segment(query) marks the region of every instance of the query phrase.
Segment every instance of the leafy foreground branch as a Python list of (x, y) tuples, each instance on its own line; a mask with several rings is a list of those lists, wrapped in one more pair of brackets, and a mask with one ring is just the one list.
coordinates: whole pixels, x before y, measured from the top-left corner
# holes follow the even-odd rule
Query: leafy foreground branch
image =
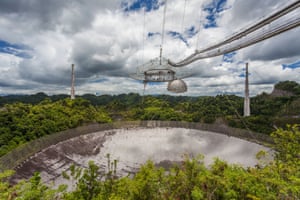
[(109, 173), (101, 173), (98, 167), (91, 161), (87, 169), (83, 169), (72, 166), (69, 172), (62, 174), (66, 178), (71, 179), (76, 181), (76, 188), (72, 191), (68, 191), (67, 186), (61, 185), (56, 190), (41, 183), (41, 179), (39, 174), (35, 174), (30, 180), (21, 182), (16, 185), (10, 187), (7, 181), (13, 172), (9, 171), (0, 174), (0, 199), (45, 200), (61, 199), (70, 200), (95, 200), (108, 199), (112, 200), (133, 199), (141, 200), (144, 199), (155, 200), (168, 199), (189, 199), (193, 200), (208, 199), (250, 199), (254, 200), (263, 199), (300, 199), (300, 134), (299, 127), (295, 126), (291, 126), (286, 130), (278, 130), (272, 134), (275, 142), (274, 149), (276, 151), (274, 161), (265, 164), (264, 160), (265, 152), (259, 152), (257, 156), (259, 160), (259, 164), (254, 167), (246, 169), (238, 165), (229, 164), (218, 159), (210, 166), (206, 167), (203, 162), (203, 157), (188, 159), (167, 171), (161, 168), (157, 168), (151, 161), (147, 162), (133, 177), (126, 177), (118, 178), (114, 176), (116, 163), (109, 167)]

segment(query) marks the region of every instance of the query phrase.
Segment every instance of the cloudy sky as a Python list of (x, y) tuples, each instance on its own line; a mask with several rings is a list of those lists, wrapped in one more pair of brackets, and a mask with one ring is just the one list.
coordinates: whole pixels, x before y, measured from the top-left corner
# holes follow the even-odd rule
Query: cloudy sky
[[(0, 95), (13, 94), (33, 94), (39, 92), (43, 92), (49, 95), (61, 93), (69, 94), (71, 81), (71, 63), (75, 64), (76, 84), (76, 94), (116, 94), (133, 92), (143, 94), (143, 83), (130, 78), (128, 74), (136, 72), (137, 67), (159, 56), (159, 50), (163, 36), (163, 56), (175, 62), (179, 61), (192, 53), (197, 49), (201, 49), (217, 42), (244, 28), (270, 13), (294, 1), (288, 0), (168, 0), (165, 18), (165, 30), (162, 34), (163, 17), (165, 0), (34, 0), (0, 0)], [(270, 91), (276, 82), (287, 80), (300, 81), (300, 27), (294, 29), (260, 43), (226, 55), (200, 60), (184, 67), (192, 76), (184, 79), (188, 86), (188, 92), (182, 95), (202, 96), (233, 93), (239, 96), (243, 95), (244, 71), (245, 63), (249, 62), (250, 82), (250, 92), (251, 96)], [(166, 90), (167, 83), (147, 84), (145, 94), (173, 94)]]

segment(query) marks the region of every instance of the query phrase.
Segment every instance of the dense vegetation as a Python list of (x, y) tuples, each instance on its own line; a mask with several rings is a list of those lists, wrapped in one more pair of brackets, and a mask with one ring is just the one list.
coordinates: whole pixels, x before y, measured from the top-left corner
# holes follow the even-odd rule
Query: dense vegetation
[[(108, 95), (97, 96), (88, 94), (77, 98), (76, 100), (72, 101), (65, 95), (60, 95), (48, 96), (42, 93), (33, 95), (0, 97), (0, 135), (0, 157), (19, 145), (43, 136), (49, 134), (79, 126), (87, 123), (96, 122), (104, 123), (121, 120), (166, 120), (196, 122), (213, 123), (217, 121), (231, 126), (268, 134), (280, 127), (285, 127), (286, 124), (300, 124), (300, 99), (299, 95), (276, 97), (265, 93), (251, 98), (251, 116), (247, 117), (241, 117), (243, 114), (243, 98), (232, 95), (220, 95), (213, 97), (205, 96), (201, 97), (169, 96), (165, 95), (155, 96), (147, 96), (143, 97), (135, 93), (116, 95), (112, 96)], [(295, 82), (287, 81), (276, 84), (275, 88), (279, 88), (283, 89), (290, 88), (290, 91), (296, 92), (300, 86)]]
[(275, 85), (274, 88), (277, 89), (287, 91), (297, 95), (300, 95), (300, 86), (297, 82), (293, 81), (283, 81), (285, 82), (280, 82)]
[[(273, 96), (265, 93), (251, 98), (251, 117), (241, 117), (243, 113), (243, 98), (232, 95), (219, 95), (215, 97), (155, 96), (147, 96), (143, 97), (137, 94), (107, 95), (98, 96), (92, 95), (84, 95), (71, 101), (66, 95), (48, 96), (42, 93), (25, 96), (13, 96), (0, 97), (0, 156), (25, 143), (43, 136), (93, 122), (104, 123), (120, 120), (169, 120), (212, 123), (224, 123), (233, 127), (247, 128), (261, 133), (270, 134), (274, 137), (276, 154), (275, 160), (270, 163), (261, 162), (255, 167), (245, 169), (237, 165), (231, 165), (218, 159), (209, 167), (205, 166), (201, 157), (192, 159), (188, 158), (182, 164), (175, 166), (167, 172), (163, 169), (155, 167), (150, 161), (142, 167), (138, 173), (132, 177), (119, 178), (114, 175), (117, 167), (117, 162), (110, 166), (107, 173), (99, 171), (99, 167), (91, 162), (87, 169), (81, 169), (74, 166), (62, 175), (66, 178), (77, 182), (74, 191), (68, 192), (64, 185), (54, 189), (43, 184), (38, 173), (27, 181), (23, 181), (11, 187), (7, 181), (13, 172), (7, 171), (0, 173), (0, 199), (22, 199), (26, 200), (53, 199), (65, 199), (69, 200), (78, 199), (173, 199), (300, 199), (300, 136), (299, 127), (295, 126), (282, 129), (287, 124), (300, 124), (299, 112), (300, 108), (299, 84), (287, 81), (276, 84), (275, 89), (287, 91), (293, 95), (285, 96)], [(260, 152), (257, 157), (264, 157), (264, 153)]]
[(62, 174), (66, 179), (72, 179), (76, 184), (74, 190), (67, 192), (67, 185), (62, 185), (55, 189), (43, 184), (38, 173), (33, 176), (29, 181), (24, 181), (10, 187), (6, 180), (14, 172), (10, 171), (0, 173), (0, 199), (47, 200), (59, 199), (72, 200), (113, 200), (132, 199), (147, 200), (180, 199), (187, 200), (216, 199), (246, 199), (253, 200), (264, 199), (268, 200), (279, 199), (300, 199), (300, 134), (299, 127), (294, 126), (284, 130), (280, 129), (271, 134), (275, 142), (274, 149), (276, 150), (275, 159), (270, 162), (266, 162), (263, 158), (266, 152), (259, 152), (256, 157), (261, 159), (258, 165), (254, 167), (250, 167), (246, 169), (238, 165), (229, 164), (223, 161), (216, 159), (212, 166), (206, 167), (201, 156), (191, 159), (187, 158), (182, 164), (176, 165), (167, 171), (162, 168), (155, 167), (153, 163), (150, 161), (140, 168), (139, 172), (132, 177), (125, 177), (119, 178), (115, 176), (117, 168), (117, 163), (113, 162), (108, 168), (107, 172), (100, 172), (99, 167), (90, 161), (88, 169), (83, 169), (72, 166), (69, 171)]
[(0, 156), (3, 155), (14, 148), (27, 142), (49, 134), (72, 128), (76, 127), (85, 123), (93, 122), (106, 123), (111, 121), (111, 119), (106, 112), (91, 105), (87, 100), (81, 99), (77, 99), (75, 102), (68, 99), (61, 100), (54, 102), (48, 99), (46, 99), (35, 105), (20, 103), (8, 104), (1, 108), (0, 115)]

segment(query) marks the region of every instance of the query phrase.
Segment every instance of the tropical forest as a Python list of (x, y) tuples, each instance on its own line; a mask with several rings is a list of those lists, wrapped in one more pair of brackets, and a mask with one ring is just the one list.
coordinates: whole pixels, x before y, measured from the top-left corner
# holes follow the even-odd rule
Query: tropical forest
[(147, 120), (156, 121), (178, 121), (209, 124), (222, 124), (229, 127), (249, 130), (272, 138), (272, 143), (268, 144), (273, 150), (275, 159), (266, 162), (264, 158), (268, 152), (257, 152), (258, 164), (253, 167), (243, 167), (237, 164), (231, 164), (217, 158), (210, 166), (205, 166), (203, 155), (192, 157), (186, 156), (183, 162), (174, 164), (171, 168), (158, 167), (150, 160), (139, 168), (138, 172), (130, 176), (120, 177), (115, 174), (119, 166), (108, 164), (106, 172), (100, 171), (98, 166), (91, 160), (87, 169), (74, 165), (62, 175), (66, 179), (71, 179), (75, 182), (75, 186), (72, 190), (63, 184), (57, 187), (43, 183), (38, 170), (30, 179), (11, 184), (10, 178), (14, 173), (14, 169), (0, 169), (0, 199), (45, 200), (59, 199), (74, 200), (94, 200), (109, 199), (113, 200), (132, 199), (160, 199), (185, 199), (189, 200), (212, 199), (250, 199), (254, 200), (263, 199), (300, 199), (300, 85), (293, 81), (284, 81), (276, 84), (271, 94), (263, 93), (250, 98), (251, 116), (243, 117), (243, 109), (244, 101), (243, 97), (232, 95), (202, 96), (197, 97), (185, 96), (153, 95), (142, 95), (134, 93), (115, 95), (102, 95), (98, 96), (90, 94), (81, 95), (72, 100), (65, 94), (49, 96), (43, 93), (39, 93), (32, 95), (10, 95), (0, 97), (0, 158), (20, 147), (40, 138), (63, 131), (95, 123), (102, 124), (108, 124), (120, 121), (143, 121)]

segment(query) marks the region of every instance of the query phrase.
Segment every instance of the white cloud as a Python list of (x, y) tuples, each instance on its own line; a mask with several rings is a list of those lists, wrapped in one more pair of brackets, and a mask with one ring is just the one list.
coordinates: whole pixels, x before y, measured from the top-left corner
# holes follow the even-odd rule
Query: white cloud
[[(53, 0), (45, 2), (36, 0), (32, 0), (32, 7), (14, 0), (7, 2), (0, 2), (0, 40), (6, 41), (12, 44), (20, 44), (30, 46), (32, 58), (22, 58), (0, 52), (0, 81), (2, 94), (13, 93), (33, 93), (42, 91), (50, 94), (59, 93), (69, 93), (71, 63), (75, 63), (76, 75), (76, 88), (79, 94), (89, 93), (112, 94), (135, 92), (143, 93), (143, 84), (129, 78), (128, 74), (134, 72), (138, 66), (158, 56), (161, 43), (161, 33), (164, 7), (144, 13), (143, 10), (123, 13), (121, 6), (121, 0), (109, 1), (100, 0), (82, 1), (66, 1)], [(197, 61), (186, 68), (194, 76), (186, 79), (189, 89), (185, 95), (216, 95), (222, 91), (239, 94), (243, 94), (243, 80), (239, 75), (243, 73), (244, 63), (249, 62), (253, 74), (250, 82), (254, 85), (250, 87), (252, 96), (266, 90), (270, 90), (276, 81), (291, 80), (299, 80), (299, 69), (287, 69), (283, 70), (281, 65), (285, 63), (292, 63), (299, 60), (300, 48), (298, 37), (300, 29), (297, 28), (286, 33), (237, 52), (232, 63), (224, 63), (221, 56)], [(179, 61), (194, 52), (197, 47), (201, 49), (220, 41), (229, 35), (264, 15), (277, 9), (291, 1), (268, 0), (264, 1), (227, 0), (226, 9), (220, 13), (216, 19), (217, 27), (207, 29), (203, 28), (208, 12), (201, 10), (212, 1), (208, 0), (186, 1), (185, 15), (183, 20), (184, 1), (180, 0), (168, 1), (165, 28), (163, 50), (163, 56), (174, 61)], [(149, 85), (145, 91), (149, 94), (171, 94), (166, 91), (167, 84)], [(188, 46), (181, 40), (165, 33), (169, 31), (174, 31), (182, 34), (187, 41)], [(187, 30), (193, 27), (197, 32), (200, 26), (200, 33), (189, 37)], [(90, 81), (96, 77), (103, 79), (104, 81)], [(154, 33), (153, 37), (148, 37), (148, 33)]]

